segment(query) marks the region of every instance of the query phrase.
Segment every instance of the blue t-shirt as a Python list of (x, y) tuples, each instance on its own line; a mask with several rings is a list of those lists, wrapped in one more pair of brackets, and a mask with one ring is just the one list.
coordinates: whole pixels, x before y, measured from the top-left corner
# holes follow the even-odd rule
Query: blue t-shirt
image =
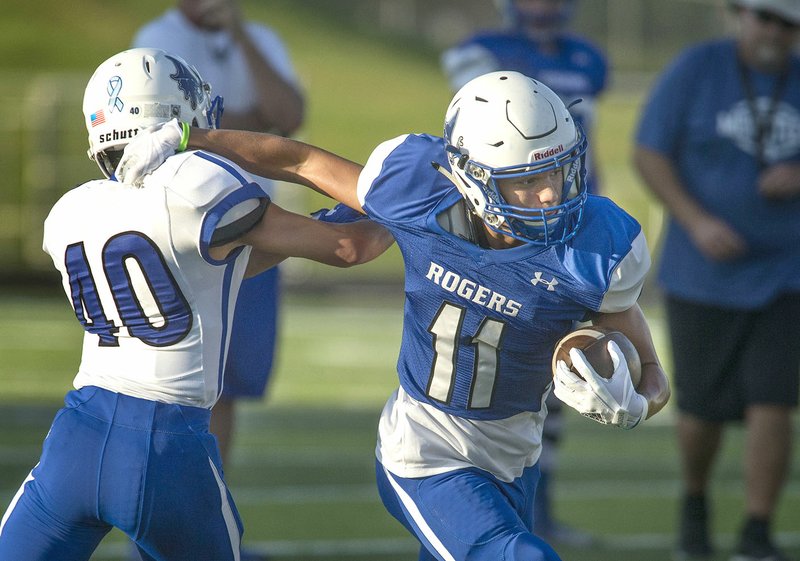
[[(682, 226), (669, 217), (660, 265), (659, 279), (666, 292), (677, 297), (708, 304), (745, 309), (762, 306), (783, 292), (800, 291), (800, 197), (779, 201), (763, 198), (756, 189), (759, 170), (753, 117), (738, 66), (735, 40), (724, 39), (693, 46), (681, 54), (658, 80), (643, 111), (636, 138), (637, 144), (660, 153), (671, 159), (685, 188), (708, 211), (726, 221), (744, 237), (749, 247), (746, 255), (729, 262), (710, 261), (700, 253)], [(782, 95), (774, 109), (771, 132), (764, 140), (764, 158), (767, 164), (800, 160), (800, 58), (793, 57)], [(756, 107), (761, 115), (767, 114), (780, 77), (750, 70)]]
[(633, 251), (634, 240), (640, 241), (641, 228), (635, 220), (606, 198), (589, 196), (580, 230), (568, 244), (546, 247), (529, 244), (502, 250), (485, 249), (444, 229), (436, 218), (463, 199), (453, 184), (430, 165), (433, 160), (447, 168), (444, 139), (426, 135), (408, 135), (385, 143), (373, 153), (359, 180), (359, 195), (368, 216), (392, 231), (404, 259), (406, 295), (401, 349), (397, 365), (402, 387), (412, 397), (453, 415), (475, 419), (502, 419), (524, 411), (538, 411), (552, 378), (551, 358), (556, 341), (592, 311), (608, 311), (609, 293), (625, 295), (615, 304), (624, 310), (635, 303), (647, 265), (627, 274), (621, 264)]

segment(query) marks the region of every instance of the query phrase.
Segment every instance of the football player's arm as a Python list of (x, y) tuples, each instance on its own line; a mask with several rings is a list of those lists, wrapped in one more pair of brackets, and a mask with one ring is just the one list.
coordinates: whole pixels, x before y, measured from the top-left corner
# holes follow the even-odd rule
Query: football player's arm
[(658, 357), (647, 321), (639, 305), (636, 304), (627, 310), (615, 313), (597, 313), (592, 319), (593, 324), (611, 329), (625, 334), (638, 351), (642, 367), (642, 376), (636, 391), (647, 399), (648, 405), (648, 418), (654, 415), (664, 407), (670, 398), (671, 392), (669, 382)]
[(243, 244), (253, 246), (245, 275), (249, 277), (259, 273), (290, 257), (299, 257), (338, 267), (348, 267), (368, 262), (383, 253), (395, 241), (387, 229), (368, 219), (344, 224), (334, 224), (322, 222), (287, 211), (274, 204), (270, 204), (257, 224), (236, 240), (215, 248), (215, 256), (226, 255)]
[(672, 216), (687, 232), (698, 249), (710, 259), (721, 261), (730, 260), (744, 253), (747, 249), (745, 240), (726, 222), (708, 212), (688, 192), (680, 179), (672, 161), (665, 155), (653, 149), (640, 145), (635, 148), (634, 157), (634, 164), (645, 184), (666, 207)]
[(210, 130), (190, 127), (173, 119), (140, 132), (126, 147), (114, 175), (120, 182), (141, 187), (144, 177), (160, 166), (169, 156), (188, 148), (203, 149), (230, 159), (254, 174), (273, 179), (303, 184), (337, 200), (358, 211), (363, 211), (357, 195), (357, 181), (363, 166), (312, 145), (265, 133), (227, 130)]
[(329, 196), (358, 211), (363, 210), (357, 196), (356, 187), (362, 166), (318, 147), (298, 141), (268, 134), (243, 131), (192, 128), (187, 147), (207, 150), (232, 160), (248, 171), (262, 177), (304, 185)]

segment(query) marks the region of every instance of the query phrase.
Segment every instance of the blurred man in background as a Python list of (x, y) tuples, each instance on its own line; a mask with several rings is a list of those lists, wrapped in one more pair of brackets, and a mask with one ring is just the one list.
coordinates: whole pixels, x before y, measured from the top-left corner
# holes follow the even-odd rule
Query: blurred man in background
[(744, 421), (746, 436), (744, 455), (746, 513), (733, 561), (778, 561), (787, 559), (773, 542), (771, 523), (787, 477), (792, 447), (792, 412), (798, 404), (798, 372), (800, 368), (800, 118), (800, 58), (791, 52), (800, 34), (800, 0), (733, 0), (738, 26), (737, 35), (692, 46), (677, 57), (656, 83), (639, 123), (635, 163), (646, 185), (661, 200), (669, 214), (658, 278), (664, 290), (673, 349), (678, 410), (678, 434), (684, 489), (677, 557), (702, 560), (713, 555), (710, 530), (709, 481), (727, 422)]
[[(604, 53), (590, 41), (568, 32), (567, 28), (574, 14), (578, 0), (496, 0), (508, 25), (507, 29), (496, 31), (482, 31), (445, 52), (441, 59), (442, 67), (454, 92), (470, 80), (484, 73), (499, 70), (515, 70), (546, 83), (559, 95), (590, 139), (590, 151), (587, 155), (587, 184), (589, 192), (597, 193), (599, 180), (595, 161), (596, 146), (591, 133), (598, 96), (603, 92), (608, 81), (608, 67)], [(564, 418), (560, 401), (551, 395), (547, 402), (549, 412), (545, 425), (545, 445), (540, 463), (542, 472), (536, 498), (536, 533), (552, 541), (564, 543), (575, 547), (588, 546), (596, 542), (590, 534), (557, 521), (553, 511), (553, 478), (558, 462), (558, 451), (563, 435)]]
[[(289, 135), (297, 131), (303, 123), (304, 101), (286, 48), (274, 31), (261, 24), (244, 21), (238, 0), (178, 0), (177, 6), (141, 28), (132, 41), (133, 47), (157, 47), (179, 55), (195, 66), (226, 101), (221, 125), (231, 129), (244, 129)], [(218, 438), (224, 465), (228, 466), (234, 435), (237, 400), (263, 398), (272, 371), (276, 352), (279, 302), (279, 268), (275, 267), (243, 282), (236, 312), (226, 371), (225, 388), (212, 413), (211, 430)], [(272, 193), (272, 182), (263, 179), (261, 184)], [(258, 559), (256, 554), (246, 549), (246, 558)]]

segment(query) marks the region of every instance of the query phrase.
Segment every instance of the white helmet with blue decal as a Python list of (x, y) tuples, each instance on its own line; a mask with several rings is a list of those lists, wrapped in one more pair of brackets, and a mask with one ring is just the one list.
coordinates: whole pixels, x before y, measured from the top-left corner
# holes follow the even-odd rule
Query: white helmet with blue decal
[(211, 88), (193, 67), (180, 57), (155, 48), (137, 48), (121, 52), (104, 61), (96, 70), (86, 86), (83, 101), (83, 110), (89, 138), (89, 158), (94, 159), (107, 178), (112, 175), (123, 148), (142, 129), (175, 118), (192, 125), (204, 128), (216, 128), (222, 111), (221, 97), (211, 100)]
[[(559, 97), (545, 85), (518, 72), (500, 71), (482, 75), (470, 81), (456, 93), (447, 110), (444, 133), (449, 160), (456, 184), (472, 209), (492, 230), (525, 242), (543, 245), (562, 243), (574, 236), (580, 224), (586, 196), (584, 157), (587, 146), (586, 138)], [(497, 184), (497, 180), (529, 177), (562, 169), (563, 184), (560, 205), (536, 209), (510, 205), (502, 196)]]

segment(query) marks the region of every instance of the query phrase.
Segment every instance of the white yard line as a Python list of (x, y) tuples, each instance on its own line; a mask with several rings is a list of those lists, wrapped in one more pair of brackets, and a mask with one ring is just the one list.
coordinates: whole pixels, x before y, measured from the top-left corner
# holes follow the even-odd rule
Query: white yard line
[[(289, 557), (304, 558), (315, 557), (391, 555), (416, 552), (420, 546), (413, 538), (371, 538), (367, 539), (322, 540), (307, 540), (247, 541), (248, 548), (278, 557)], [(671, 533), (651, 533), (653, 534), (606, 535), (602, 537), (603, 550), (631, 552), (636, 551), (668, 551), (674, 546), (675, 536)], [(92, 558), (94, 560), (123, 558), (128, 552), (128, 545), (124, 543), (107, 543), (100, 546)], [(780, 532), (775, 536), (778, 543), (785, 547), (797, 547), (800, 543), (800, 532)], [(717, 534), (714, 539), (720, 548), (728, 549), (734, 546), (737, 536), (733, 534)]]
[[(263, 486), (231, 486), (231, 491), (237, 504), (241, 506), (283, 505), (306, 505), (342, 502), (355, 503), (379, 503), (376, 487), (372, 483), (359, 484)], [(677, 496), (680, 490), (680, 480), (657, 480), (628, 483), (619, 480), (596, 479), (586, 482), (571, 482), (567, 485), (556, 487), (559, 500), (570, 501), (599, 501), (616, 498), (632, 500), (673, 498)], [(713, 485), (713, 493), (717, 497), (742, 495), (741, 482), (732, 480), (727, 482), (718, 482)], [(783, 497), (789, 499), (800, 498), (800, 482), (790, 482), (784, 490)], [(0, 493), (0, 498), (11, 498), (17, 489), (2, 489)]]

